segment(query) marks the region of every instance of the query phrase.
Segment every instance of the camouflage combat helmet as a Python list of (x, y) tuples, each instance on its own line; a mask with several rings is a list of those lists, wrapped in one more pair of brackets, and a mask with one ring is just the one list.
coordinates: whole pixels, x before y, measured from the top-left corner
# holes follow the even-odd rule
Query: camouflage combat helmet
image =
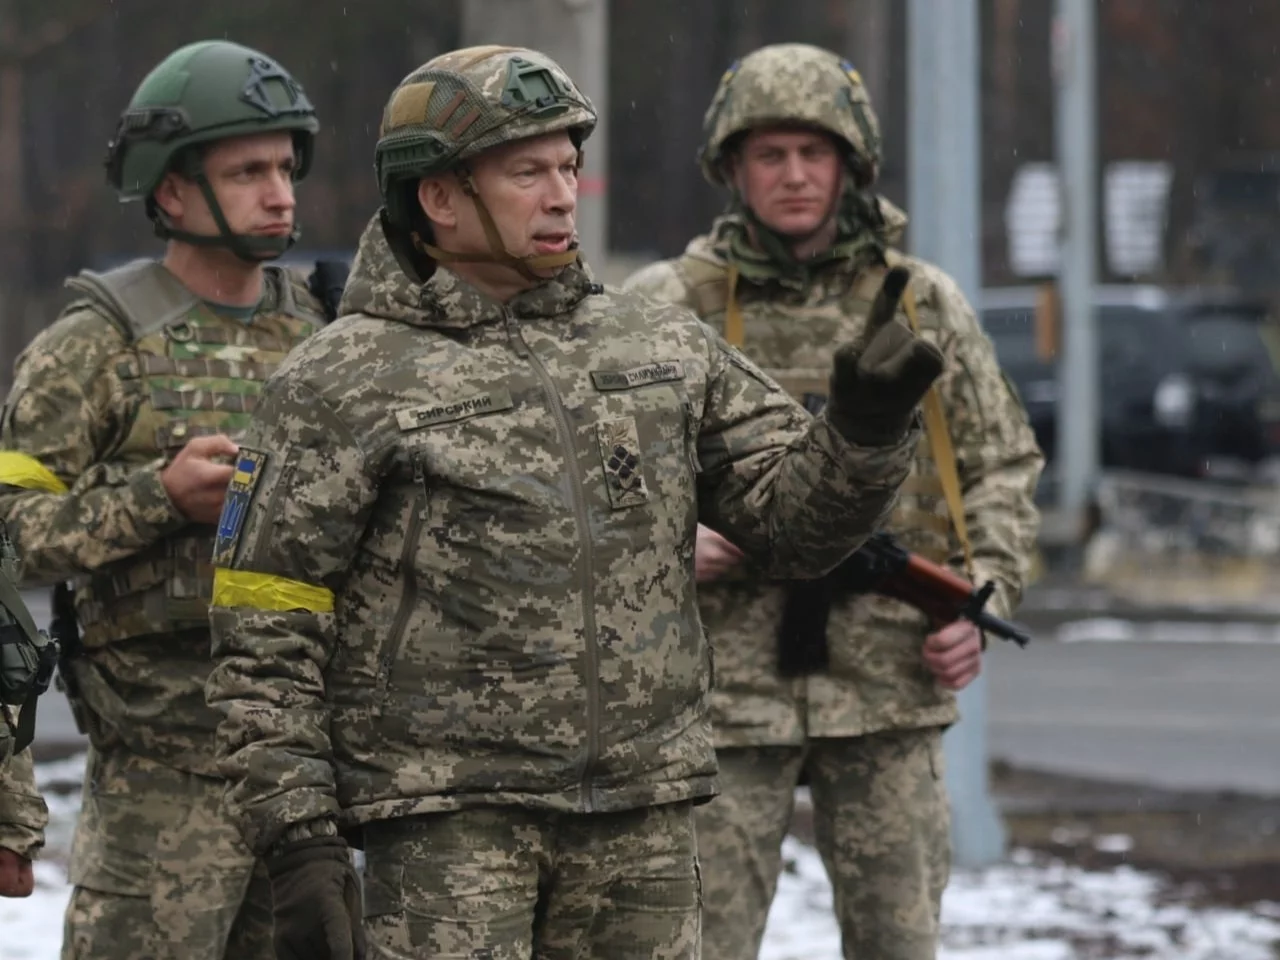
[(797, 123), (817, 127), (833, 135), (846, 147), (845, 158), (857, 186), (864, 189), (874, 181), (880, 159), (880, 128), (860, 75), (848, 61), (820, 47), (796, 43), (763, 46), (730, 66), (723, 76), (704, 118), (704, 143), (697, 156), (705, 177), (714, 184), (726, 185), (726, 154), (736, 137), (756, 127), (781, 123)]
[[(36, 699), (48, 689), (58, 658), (58, 646), (42, 631), (38, 630), (18, 590), (20, 566), (16, 552), (5, 528), (0, 523), (0, 715), (4, 716), (0, 730), (0, 763), (10, 754), (21, 752), (34, 737)], [(19, 708), (16, 724), (10, 716), (9, 707)]]
[[(226, 138), (275, 131), (292, 132), (298, 161), (294, 179), (302, 180), (311, 165), (314, 137), (319, 128), (315, 109), (296, 80), (276, 61), (253, 49), (225, 41), (206, 41), (184, 46), (167, 57), (144, 78), (119, 121), (106, 158), (107, 177), (123, 201), (144, 200), (159, 236), (202, 246), (224, 246), (251, 263), (281, 255), (298, 239), (297, 227), (289, 237), (250, 237), (232, 233), (201, 166), (199, 153), (185, 148)], [(177, 231), (157, 207), (151, 194), (174, 165), (198, 184), (220, 230), (216, 237)]]
[[(467, 161), (486, 150), (505, 143), (565, 130), (579, 150), (596, 126), (597, 114), (591, 102), (553, 60), (541, 53), (523, 48), (489, 45), (461, 49), (436, 57), (405, 77), (395, 89), (386, 105), (375, 150), (375, 168), (384, 205), (380, 215), (390, 244), (406, 273), (419, 282), (433, 270), (431, 262), (494, 262), (507, 264), (531, 279), (538, 279), (532, 270), (567, 265), (578, 258), (577, 248), (558, 254), (520, 258), (508, 253), (467, 169)], [(476, 206), (492, 252), (488, 254), (457, 254), (429, 244), (430, 232), (417, 199), (417, 186), (421, 178), (456, 171)]]

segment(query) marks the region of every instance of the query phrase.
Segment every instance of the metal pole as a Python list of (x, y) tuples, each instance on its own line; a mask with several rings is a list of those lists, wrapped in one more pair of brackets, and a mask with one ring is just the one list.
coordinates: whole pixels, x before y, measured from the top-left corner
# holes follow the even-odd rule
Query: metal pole
[[(975, 308), (981, 301), (981, 232), (979, 22), (977, 0), (911, 0), (908, 10), (909, 114), (909, 204), (911, 252), (945, 269)], [(945, 734), (946, 781), (952, 814), (953, 862), (964, 867), (982, 866), (1002, 859), (1005, 847), (1005, 831), (989, 792), (986, 677), (985, 673), (958, 696), (961, 720)]]
[(26, 303), (28, 288), (25, 265), (28, 231), (23, 148), (24, 142), (23, 117), (25, 76), (24, 63), (19, 53), (22, 38), (16, 0), (0, 0), (0, 239), (0, 308), (5, 311), (6, 320), (0, 333), (0, 385), (7, 395), (10, 386), (13, 361), (35, 331), (27, 330)]
[(462, 31), (465, 45), (500, 44), (524, 46), (541, 51), (557, 61), (591, 100), (600, 119), (585, 149), (586, 162), (580, 178), (577, 223), (579, 238), (585, 259), (600, 272), (604, 267), (608, 253), (607, 226), (608, 54), (608, 0), (464, 0)]
[(908, 95), (907, 108), (908, 140), (908, 233), (911, 252), (922, 259), (936, 261), (939, 251), (935, 169), (939, 155), (931, 145), (935, 143), (939, 126), (938, 111), (938, 74), (933, 30), (935, 7), (934, 0), (909, 0), (907, 18)]
[(1097, 155), (1096, 131), (1095, 0), (1056, 0), (1053, 34), (1053, 63), (1056, 91), (1056, 145), (1059, 175), (1062, 242), (1059, 271), (1059, 291), (1062, 306), (1063, 352), (1059, 373), (1060, 395), (1057, 407), (1059, 506), (1073, 520), (1081, 520), (1098, 474), (1100, 454), (1098, 351), (1093, 299), (1097, 259), (1096, 241)]

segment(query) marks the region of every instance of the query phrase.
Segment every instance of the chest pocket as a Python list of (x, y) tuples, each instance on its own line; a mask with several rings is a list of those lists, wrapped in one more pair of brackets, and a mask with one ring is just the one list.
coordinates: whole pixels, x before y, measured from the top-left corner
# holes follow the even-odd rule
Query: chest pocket
[(400, 481), (411, 486), (410, 496), (422, 502), (423, 529), (436, 539), (435, 548), (457, 548), (485, 535), (485, 529), (496, 513), (511, 510), (516, 503), (538, 502), (542, 484), (535, 475), (536, 458), (529, 457), (529, 438), (538, 428), (543, 412), (518, 391), (507, 386), (475, 389), (401, 408), (396, 414), (404, 471)]
[(685, 388), (685, 371), (680, 361), (656, 362), (630, 370), (592, 371), (592, 381), (597, 393), (593, 406), (592, 442), (598, 455), (598, 464), (589, 464), (590, 474), (600, 475), (608, 507), (615, 512), (674, 498), (692, 499), (698, 466), (696, 457), (697, 421)]

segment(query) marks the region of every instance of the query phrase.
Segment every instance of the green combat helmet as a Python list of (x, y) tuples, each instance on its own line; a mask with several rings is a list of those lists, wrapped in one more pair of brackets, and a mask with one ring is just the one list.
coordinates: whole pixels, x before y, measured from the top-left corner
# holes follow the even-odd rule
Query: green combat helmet
[(807, 44), (789, 43), (764, 46), (731, 65), (723, 75), (704, 119), (704, 142), (697, 157), (706, 178), (713, 184), (728, 186), (726, 161), (738, 138), (754, 128), (780, 124), (801, 124), (827, 131), (844, 147), (845, 161), (859, 190), (872, 185), (878, 173), (881, 141), (878, 122), (861, 78), (850, 62), (829, 51)]
[[(582, 145), (595, 127), (598, 117), (592, 104), (554, 60), (530, 49), (490, 45), (461, 49), (437, 57), (403, 78), (386, 105), (375, 150), (375, 168), (384, 204), (380, 214), (386, 236), (404, 271), (416, 282), (424, 282), (438, 262), (485, 262), (506, 264), (530, 279), (541, 279), (532, 271), (568, 265), (579, 257), (576, 246), (563, 253), (520, 258), (507, 251), (468, 170), (467, 161), (483, 151), (504, 143), (565, 130), (581, 154)], [(490, 247), (489, 254), (457, 254), (432, 246), (429, 226), (416, 197), (421, 178), (454, 171), (474, 201)]]
[[(106, 158), (107, 178), (124, 202), (143, 199), (158, 236), (200, 246), (224, 246), (246, 261), (255, 262), (280, 256), (299, 238), (297, 228), (287, 237), (244, 236), (232, 232), (203, 170), (200, 151), (186, 148), (227, 138), (276, 131), (292, 132), (297, 160), (295, 180), (302, 180), (311, 165), (314, 137), (320, 127), (313, 106), (297, 81), (276, 61), (253, 49), (225, 41), (205, 41), (179, 48), (146, 75), (119, 121)], [(220, 230), (216, 236), (198, 235), (175, 229), (155, 204), (152, 194), (167, 172), (175, 168), (197, 183)]]
[[(20, 566), (17, 554), (6, 530), (0, 524), (0, 713), (4, 718), (4, 728), (0, 728), (0, 761), (26, 748), (34, 737), (37, 698), (47, 690), (58, 661), (58, 646), (42, 631), (38, 630), (17, 589), (20, 576)], [(19, 707), (18, 721), (13, 723), (8, 707)]]

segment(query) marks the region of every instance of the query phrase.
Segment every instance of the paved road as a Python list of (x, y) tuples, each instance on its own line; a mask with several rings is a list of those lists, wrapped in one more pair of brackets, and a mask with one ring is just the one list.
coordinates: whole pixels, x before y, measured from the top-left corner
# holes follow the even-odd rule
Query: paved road
[(1280, 644), (1211, 641), (1222, 634), (1222, 625), (1205, 625), (1202, 642), (1188, 641), (1184, 624), (1167, 630), (1176, 641), (1162, 642), (1158, 627), (1143, 634), (1153, 641), (1119, 642), (1039, 643), (1024, 650), (1006, 648), (989, 658), (989, 752), (1019, 766), (1182, 789), (1229, 789), (1280, 795)]
[[(1017, 764), (1051, 771), (1185, 789), (1228, 789), (1280, 793), (1280, 643), (1211, 642), (1212, 636), (1238, 637), (1229, 625), (1204, 625), (1204, 643), (1188, 639), (1187, 625), (1145, 625), (1139, 641), (1059, 643), (1051, 639), (1051, 631), (1037, 632), (1037, 642), (1023, 651), (1004, 643), (988, 658), (990, 707), (989, 745), (992, 754)], [(41, 703), (38, 733), (44, 742), (79, 740), (63, 697), (53, 692)], [(31, 597), (39, 623), (47, 622), (47, 609), (39, 596)], [(1124, 632), (1102, 630), (1094, 635), (1124, 636)], [(1164, 635), (1178, 642), (1160, 642)]]

